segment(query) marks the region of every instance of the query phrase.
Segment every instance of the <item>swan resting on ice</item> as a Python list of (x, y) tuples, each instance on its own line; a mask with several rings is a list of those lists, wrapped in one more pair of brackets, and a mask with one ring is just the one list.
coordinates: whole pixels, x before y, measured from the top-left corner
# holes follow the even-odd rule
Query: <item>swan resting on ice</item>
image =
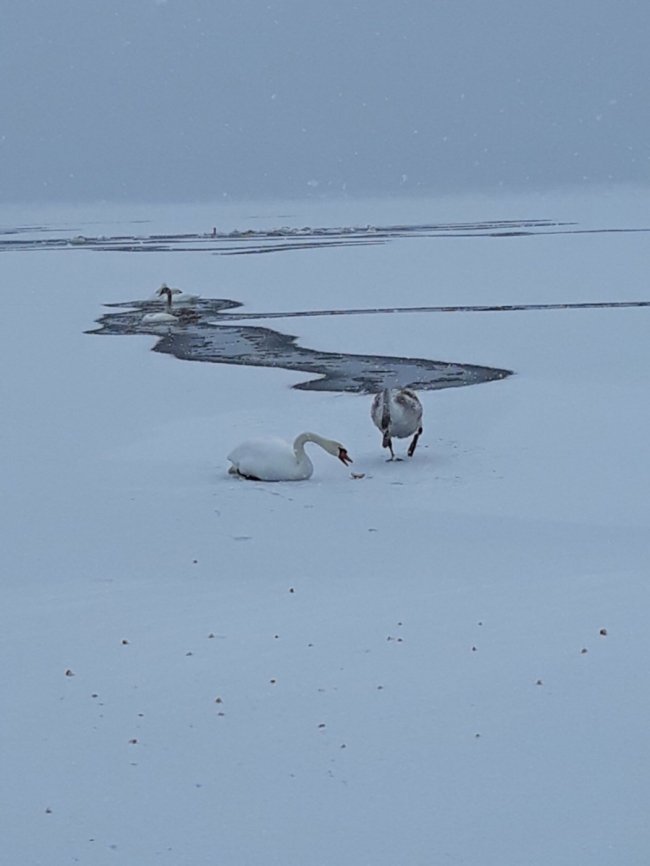
[(143, 316), (141, 320), (141, 324), (171, 324), (179, 322), (179, 318), (171, 313), (169, 312), (156, 312), (152, 313), (148, 313)]
[(309, 479), (313, 473), (313, 464), (305, 450), (305, 443), (315, 443), (332, 455), (336, 457), (346, 466), (353, 462), (349, 456), (345, 447), (338, 442), (322, 437), (315, 433), (305, 432), (296, 437), (293, 444), (280, 439), (258, 439), (246, 441), (235, 448), (227, 457), (232, 464), (228, 472), (251, 480), (266, 481), (296, 481)]
[(371, 416), (375, 426), (383, 433), (382, 447), (390, 449), (390, 460), (396, 460), (392, 445), (392, 437), (403, 438), (413, 435), (413, 439), (410, 444), (407, 453), (409, 457), (413, 456), (419, 437), (423, 433), (422, 420), (423, 412), (421, 402), (413, 390), (406, 388), (386, 388), (374, 396), (371, 407)]

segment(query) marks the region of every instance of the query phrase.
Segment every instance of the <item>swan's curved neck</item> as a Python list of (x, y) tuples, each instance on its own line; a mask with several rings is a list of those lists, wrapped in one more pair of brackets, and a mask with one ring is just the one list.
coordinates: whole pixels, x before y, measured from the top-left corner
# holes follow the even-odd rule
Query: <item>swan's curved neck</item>
[(304, 432), (294, 439), (293, 447), (294, 451), (298, 457), (302, 457), (305, 453), (304, 447), (307, 442), (313, 442), (317, 444), (321, 447), (327, 450), (327, 446), (332, 444), (332, 441), (311, 432)]

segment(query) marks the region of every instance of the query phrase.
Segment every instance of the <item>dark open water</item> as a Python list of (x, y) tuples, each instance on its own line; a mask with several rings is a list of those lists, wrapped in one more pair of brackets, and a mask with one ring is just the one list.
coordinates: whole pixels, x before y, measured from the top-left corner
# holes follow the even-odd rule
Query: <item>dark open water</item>
[[(111, 309), (97, 320), (99, 327), (87, 332), (100, 335), (150, 334), (159, 337), (152, 350), (170, 354), (182, 360), (279, 368), (304, 372), (313, 378), (294, 387), (302, 389), (363, 393), (372, 393), (386, 386), (407, 386), (422, 390), (462, 386), (506, 378), (513, 371), (447, 360), (348, 354), (318, 351), (298, 346), (295, 337), (269, 328), (242, 324), (242, 320), (324, 315), (395, 314), (402, 312), (500, 311), (618, 306), (649, 306), (647, 300), (615, 303), (408, 308), (301, 311), (259, 314), (231, 312), (241, 304), (231, 299), (201, 299), (194, 305), (172, 310), (180, 321), (168, 324), (142, 322), (144, 314), (165, 309), (162, 301), (135, 300), (109, 305)], [(502, 220), (476, 223), (304, 228), (283, 227), (262, 231), (211, 232), (203, 234), (89, 236), (59, 237), (46, 227), (30, 225), (3, 230), (0, 234), (0, 250), (31, 250), (145, 252), (193, 251), (217, 255), (241, 255), (291, 251), (322, 247), (388, 243), (399, 238), (488, 236), (492, 238), (564, 233), (590, 233), (612, 229), (580, 229), (576, 224), (539, 220)], [(644, 229), (616, 229), (612, 231), (648, 231)]]

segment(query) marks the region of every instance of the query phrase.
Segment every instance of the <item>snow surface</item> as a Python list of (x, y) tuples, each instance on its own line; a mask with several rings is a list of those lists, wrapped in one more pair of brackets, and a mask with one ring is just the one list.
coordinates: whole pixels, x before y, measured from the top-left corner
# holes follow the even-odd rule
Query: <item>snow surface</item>
[[(387, 463), (364, 396), (290, 390), (304, 376), (287, 371), (184, 362), (150, 351), (153, 339), (85, 335), (105, 303), (147, 296), (163, 281), (203, 295), (241, 300), (249, 311), (400, 305), (648, 299), (646, 232), (502, 238), (409, 238), (385, 245), (230, 257), (196, 253), (98, 253), (85, 249), (3, 253), (2, 501), (1, 733), (2, 860), (17, 864), (173, 864), (177, 866), (328, 866), (462, 864), (469, 866), (645, 866), (650, 856), (648, 742), (650, 699), (648, 464), (649, 309), (393, 315), (273, 320), (270, 326), (299, 336), (301, 344), (330, 350), (409, 355), (511, 368), (517, 375), (491, 384), (422, 393), (425, 431), (412, 462)], [(579, 199), (566, 193), (525, 199), (477, 199), (313, 205), (178, 208), (149, 212), (147, 230), (190, 231), (215, 225), (314, 225), (524, 217), (579, 220), (582, 226), (646, 228), (647, 191), (604, 191)], [(314, 453), (315, 474), (305, 483), (254, 484), (227, 476), (226, 454), (239, 440), (258, 435), (292, 436), (309, 428), (345, 442), (360, 480), (326, 454)], [(5, 220), (67, 228), (74, 235), (130, 231), (138, 213), (87, 208), (87, 212), (5, 212)]]

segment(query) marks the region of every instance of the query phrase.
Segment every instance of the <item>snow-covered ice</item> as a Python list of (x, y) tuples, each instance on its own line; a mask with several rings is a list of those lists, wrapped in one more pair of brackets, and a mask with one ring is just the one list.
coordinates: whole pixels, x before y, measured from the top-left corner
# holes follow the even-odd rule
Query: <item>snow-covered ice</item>
[[(1, 793), (4, 859), (14, 864), (173, 864), (177, 866), (374, 866), (454, 864), (480, 866), (646, 866), (650, 850), (648, 562), (650, 310), (642, 308), (273, 319), (272, 327), (298, 335), (301, 345), (331, 351), (412, 356), (514, 369), (516, 376), (488, 384), (421, 393), (425, 429), (412, 462), (387, 463), (365, 396), (291, 390), (306, 377), (296, 372), (188, 362), (150, 351), (154, 337), (102, 337), (86, 334), (106, 303), (148, 297), (162, 281), (200, 295), (242, 301), (248, 311), (446, 304), (647, 300), (648, 233), (623, 231), (500, 238), (411, 238), (376, 246), (333, 247), (264, 255), (221, 256), (199, 252), (100, 253), (81, 245), (50, 251), (3, 251), (2, 450)], [(146, 231), (209, 231), (213, 225), (245, 230), (253, 213), (266, 225), (354, 225), (509, 218), (575, 220), (584, 228), (648, 229), (646, 191), (609, 191), (521, 198), (214, 207), (4, 213), (5, 225), (50, 225), (71, 237), (130, 232), (136, 218), (152, 219)], [(240, 440), (265, 434), (291, 438), (309, 428), (346, 443), (360, 479), (324, 453), (314, 453), (315, 474), (307, 483), (261, 484), (228, 477), (226, 455)]]

